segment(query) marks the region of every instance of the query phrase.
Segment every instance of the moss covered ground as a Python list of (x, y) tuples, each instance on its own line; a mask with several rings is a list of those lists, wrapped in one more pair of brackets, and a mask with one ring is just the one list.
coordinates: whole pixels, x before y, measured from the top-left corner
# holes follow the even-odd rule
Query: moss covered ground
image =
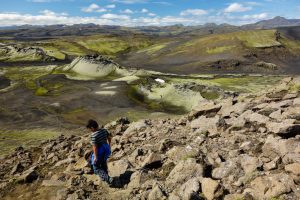
[(0, 129), (0, 155), (2, 155), (6, 154), (10, 152), (14, 149), (19, 146), (22, 146), (26, 148), (32, 146), (39, 144), (42, 141), (56, 137), (60, 134), (62, 134), (58, 131), (49, 129), (39, 129), (25, 130), (27, 129), (19, 130), (10, 130)]

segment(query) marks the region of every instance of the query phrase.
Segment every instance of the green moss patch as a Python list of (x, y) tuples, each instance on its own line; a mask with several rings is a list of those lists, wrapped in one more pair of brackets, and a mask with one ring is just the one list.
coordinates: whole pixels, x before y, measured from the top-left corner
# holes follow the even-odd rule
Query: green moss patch
[(237, 46), (233, 45), (231, 46), (223, 46), (212, 48), (207, 48), (206, 52), (209, 54), (217, 54), (222, 53), (226, 51), (228, 51), (234, 48), (235, 47)]
[(56, 137), (60, 134), (60, 133), (54, 130), (44, 129), (23, 130), (1, 130), (0, 128), (0, 155), (4, 155), (8, 153), (13, 151), (17, 146), (29, 147), (37, 145), (42, 141)]
[(40, 87), (35, 91), (35, 95), (39, 96), (43, 96), (47, 95), (49, 91), (45, 88), (44, 87)]

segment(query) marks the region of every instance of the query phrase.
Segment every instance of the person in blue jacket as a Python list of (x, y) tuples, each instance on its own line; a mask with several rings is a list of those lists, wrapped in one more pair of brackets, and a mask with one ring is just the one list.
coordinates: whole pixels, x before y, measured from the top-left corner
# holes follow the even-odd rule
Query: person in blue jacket
[(107, 160), (111, 154), (110, 143), (111, 145), (111, 137), (109, 133), (106, 129), (102, 128), (99, 128), (99, 127), (98, 123), (94, 120), (89, 120), (86, 126), (86, 128), (90, 130), (92, 132), (91, 136), (91, 140), (92, 148), (93, 152), (91, 156), (91, 163), (94, 173), (95, 174), (99, 176), (102, 180), (106, 182), (110, 185), (112, 184), (113, 180), (108, 174)]

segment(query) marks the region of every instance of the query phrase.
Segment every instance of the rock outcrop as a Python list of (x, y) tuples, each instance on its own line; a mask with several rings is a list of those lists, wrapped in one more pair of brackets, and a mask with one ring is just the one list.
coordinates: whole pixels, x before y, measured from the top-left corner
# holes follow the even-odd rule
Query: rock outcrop
[[(4, 199), (12, 196), (8, 192), (13, 189), (15, 194), (20, 196), (25, 188), (35, 188), (35, 192), (29, 193), (37, 198), (41, 191), (54, 191), (57, 199), (182, 199), (224, 199), (228, 200), (241, 199), (255, 199), (259, 200), (280, 199), (300, 199), (300, 140), (299, 119), (296, 111), (300, 109), (299, 91), (294, 89), (300, 80), (284, 79), (281, 85), (267, 92), (262, 92), (254, 96), (243, 96), (231, 98), (216, 102), (208, 102), (197, 107), (188, 115), (172, 119), (162, 119), (142, 120), (131, 123), (125, 119), (118, 120), (104, 126), (113, 134), (112, 149), (112, 156), (109, 162), (109, 174), (115, 178), (114, 188), (110, 188), (96, 176), (89, 174), (88, 158), (91, 152), (88, 135), (64, 136), (44, 142), (40, 147), (29, 149), (18, 148), (15, 152), (1, 159), (0, 166), (0, 197)], [(23, 184), (21, 188), (17, 186)]]

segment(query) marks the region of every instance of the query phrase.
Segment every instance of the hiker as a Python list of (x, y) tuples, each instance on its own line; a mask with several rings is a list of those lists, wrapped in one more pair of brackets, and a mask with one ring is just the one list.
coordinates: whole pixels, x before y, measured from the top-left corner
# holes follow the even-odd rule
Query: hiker
[(111, 154), (110, 143), (111, 145), (111, 137), (107, 130), (103, 128), (99, 128), (99, 127), (98, 123), (94, 120), (89, 120), (86, 126), (86, 128), (90, 130), (92, 132), (91, 137), (91, 141), (93, 152), (91, 156), (91, 165), (95, 174), (99, 176), (102, 180), (106, 182), (110, 185), (112, 185), (113, 180), (108, 174), (107, 160)]

